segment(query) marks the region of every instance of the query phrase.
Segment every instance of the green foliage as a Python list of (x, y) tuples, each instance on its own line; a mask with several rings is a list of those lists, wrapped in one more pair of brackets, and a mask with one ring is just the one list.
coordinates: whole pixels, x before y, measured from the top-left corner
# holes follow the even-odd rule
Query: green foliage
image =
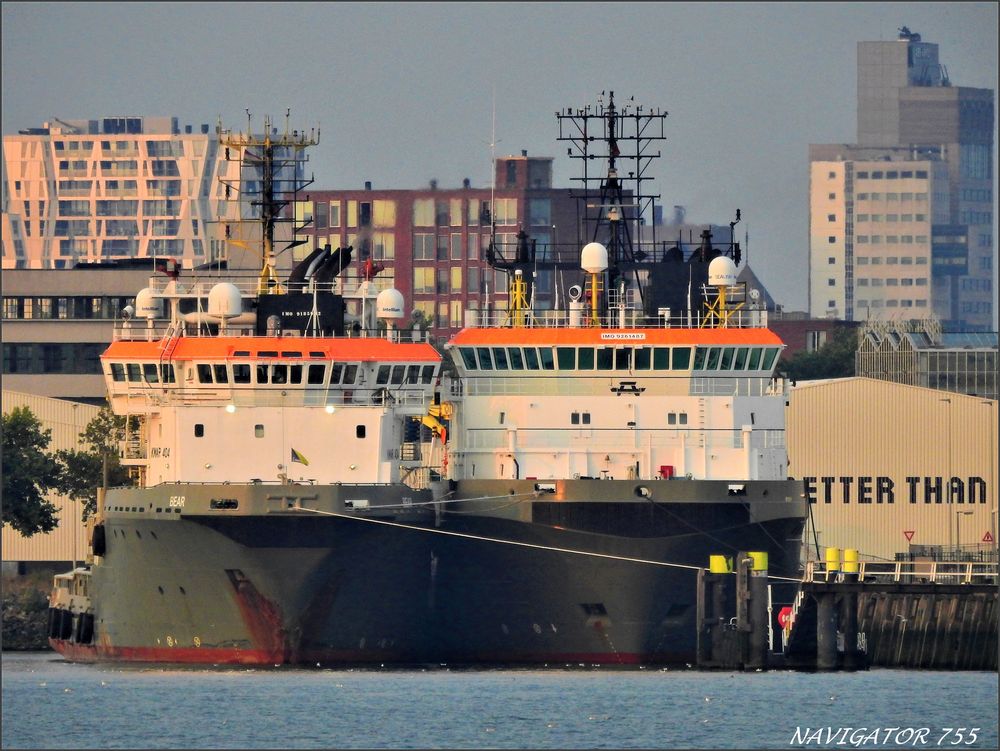
[(39, 421), (27, 407), (17, 407), (2, 416), (2, 489), (3, 493), (2, 523), (29, 537), (39, 532), (49, 532), (58, 525), (57, 508), (43, 497), (50, 489), (56, 489), (61, 473), (60, 463), (47, 452), (51, 437), (51, 431), (42, 429)]
[(35, 650), (48, 648), (47, 632), (48, 628), (48, 598), (43, 581), (12, 579), (5, 579), (3, 583), (2, 602), (2, 646), (4, 650)]
[(793, 380), (809, 380), (831, 378), (851, 377), (855, 375), (855, 355), (858, 345), (856, 328), (836, 328), (826, 343), (814, 352), (801, 352), (781, 362), (778, 368)]
[(58, 490), (74, 500), (83, 504), (82, 518), (86, 520), (96, 512), (97, 489), (128, 484), (130, 480), (128, 470), (120, 464), (118, 444), (124, 434), (125, 418), (115, 415), (106, 405), (78, 436), (85, 450), (59, 450), (56, 455), (63, 467), (57, 486)]

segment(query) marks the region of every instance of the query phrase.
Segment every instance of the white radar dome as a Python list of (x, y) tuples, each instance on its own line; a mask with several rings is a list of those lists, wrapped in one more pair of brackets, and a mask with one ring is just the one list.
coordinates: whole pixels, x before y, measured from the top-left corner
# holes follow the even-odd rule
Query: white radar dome
[(737, 271), (736, 266), (732, 259), (726, 256), (718, 256), (710, 262), (708, 273), (708, 284), (715, 287), (728, 286), (734, 286), (737, 281)]
[(599, 273), (605, 271), (608, 267), (608, 252), (605, 246), (596, 242), (591, 242), (584, 246), (581, 252), (581, 267), (589, 273)]
[(208, 315), (230, 318), (242, 314), (242, 296), (237, 286), (231, 283), (223, 282), (213, 286), (209, 292), (208, 299)]
[(400, 319), (404, 317), (404, 299), (402, 293), (395, 288), (392, 288), (381, 291), (376, 298), (376, 314), (379, 319)]
[(162, 316), (162, 300), (154, 296), (153, 290), (149, 288), (144, 288), (137, 293), (135, 300), (135, 309), (137, 317), (149, 319), (160, 317)]

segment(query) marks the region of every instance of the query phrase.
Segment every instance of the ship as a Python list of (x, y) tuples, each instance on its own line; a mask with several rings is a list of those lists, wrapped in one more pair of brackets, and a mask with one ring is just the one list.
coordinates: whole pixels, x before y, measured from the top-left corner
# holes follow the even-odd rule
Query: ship
[[(696, 584), (711, 555), (766, 552), (776, 588), (799, 577), (806, 505), (801, 482), (788, 477), (784, 433), (787, 384), (775, 373), (783, 343), (767, 326), (767, 313), (737, 277), (740, 243), (713, 241), (708, 231), (696, 242), (646, 240), (640, 218), (652, 201), (643, 183), (651, 130), (667, 113), (615, 104), (613, 93), (595, 107), (558, 113), (561, 136), (586, 166), (598, 156), (605, 168), (581, 181), (578, 243), (541, 249), (523, 231), (512, 246), (491, 242), (487, 260), (509, 280), (506, 303), (468, 312), (465, 327), (438, 348), (419, 327), (406, 328), (403, 299), (379, 265), (351, 248), (315, 248), (283, 280), (277, 268), (275, 226), (295, 217), (303, 151), (316, 139), (266, 126), (262, 135), (218, 129), (228, 155), (259, 177), (248, 220), (259, 225), (262, 267), (249, 279), (164, 265), (141, 292), (101, 360), (112, 410), (126, 419), (122, 456), (136, 484), (101, 491), (87, 565), (56, 576), (50, 602), (49, 643), (69, 661), (271, 665), (674, 665), (694, 662), (697, 642)], [(541, 268), (568, 279), (563, 304), (539, 310), (532, 293)], [(237, 245), (250, 236), (226, 227), (227, 239)], [(637, 168), (619, 172), (630, 157)]]

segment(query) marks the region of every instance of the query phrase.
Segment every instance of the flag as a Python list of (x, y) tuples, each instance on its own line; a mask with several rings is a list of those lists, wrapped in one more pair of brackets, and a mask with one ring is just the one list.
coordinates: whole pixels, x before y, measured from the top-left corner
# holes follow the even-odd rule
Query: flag
[(307, 466), (309, 465), (309, 462), (304, 455), (299, 452), (295, 449), (291, 447), (291, 462), (297, 462)]

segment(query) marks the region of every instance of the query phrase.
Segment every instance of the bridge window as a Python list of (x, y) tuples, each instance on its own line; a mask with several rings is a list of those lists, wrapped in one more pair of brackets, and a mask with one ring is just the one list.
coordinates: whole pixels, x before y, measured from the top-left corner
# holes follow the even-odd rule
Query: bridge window
[(670, 366), (670, 349), (665, 347), (656, 347), (653, 351), (653, 370), (669, 370)]
[(390, 366), (386, 365), (383, 365), (378, 368), (376, 380), (376, 385), (384, 385), (388, 383), (390, 374)]
[(695, 351), (694, 364), (694, 370), (703, 370), (705, 366), (706, 354), (706, 349), (702, 347), (697, 347)]
[(721, 350), (719, 347), (713, 347), (709, 349), (706, 365), (706, 370), (716, 370), (718, 369)]
[(504, 347), (494, 347), (492, 349), (495, 366), (497, 370), (508, 370), (508, 365), (506, 351)]
[(214, 374), (216, 383), (228, 383), (228, 369), (226, 364), (214, 364)]
[(344, 384), (353, 384), (356, 382), (359, 366), (354, 363), (345, 365), (344, 376), (342, 382)]
[(233, 365), (233, 383), (247, 384), (251, 383), (251, 368), (249, 364), (243, 363)]
[(476, 348), (480, 369), (485, 370), (492, 370), (493, 368), (492, 360), (489, 348), (485, 347)]
[(610, 347), (603, 347), (596, 350), (596, 358), (597, 370), (610, 370), (613, 368), (614, 356), (614, 349)]
[(690, 368), (691, 351), (691, 347), (678, 347), (673, 349), (673, 369), (678, 370), (686, 370)]
[(408, 384), (416, 384), (419, 382), (420, 366), (416, 365), (411, 365), (406, 367), (406, 373), (405, 382)]
[(125, 382), (125, 369), (123, 364), (119, 363), (111, 363), (110, 366), (112, 378), (114, 382)]
[(763, 356), (763, 358), (761, 366), (763, 370), (770, 370), (772, 367), (779, 351), (777, 348), (768, 348)]
[(634, 354), (634, 369), (639, 370), (649, 370), (651, 363), (651, 347), (640, 347), (635, 349)]
[(459, 349), (463, 361), (467, 370), (475, 370), (479, 368), (475, 358), (475, 352), (470, 348), (464, 347)]
[(593, 370), (595, 366), (595, 360), (594, 349), (591, 347), (583, 347), (578, 350), (578, 368), (581, 370)]
[(435, 365), (426, 365), (422, 367), (421, 380), (422, 384), (431, 384), (433, 380), (435, 369)]
[(302, 380), (303, 366), (300, 364), (293, 364), (289, 366), (289, 382), (293, 384), (301, 384)]
[(632, 349), (630, 348), (624, 347), (615, 350), (615, 368), (618, 370), (630, 370)]
[(288, 379), (287, 366), (286, 364), (271, 364), (271, 384), (286, 384)]
[(258, 364), (256, 367), (256, 383), (261, 384), (268, 384), (268, 366), (265, 364)]
[(735, 370), (743, 370), (745, 369), (748, 356), (748, 348), (743, 347), (738, 349), (736, 352), (734, 367)]
[(528, 370), (536, 370), (540, 369), (539, 359), (535, 348), (525, 348), (524, 351), (525, 363)]
[(576, 366), (576, 349), (573, 347), (557, 347), (557, 354), (558, 366), (560, 370), (574, 370)]
[(762, 350), (758, 348), (752, 348), (750, 351), (750, 355), (748, 365), (748, 370), (758, 370), (759, 367)]
[(734, 348), (726, 347), (723, 350), (720, 366), (720, 370), (731, 370), (734, 352)]
[(142, 381), (140, 364), (135, 363), (127, 363), (128, 381), (138, 383)]
[(392, 367), (391, 383), (394, 385), (401, 385), (404, 381), (406, 366), (402, 365), (396, 365)]
[(517, 347), (508, 347), (507, 352), (509, 364), (512, 370), (524, 370), (524, 364), (522, 356), (521, 349)]
[(551, 347), (538, 347), (539, 358), (543, 370), (555, 370), (555, 364)]
[(159, 379), (157, 365), (152, 363), (143, 365), (144, 378), (149, 383), (158, 383)]
[(213, 382), (211, 365), (203, 363), (195, 365), (199, 383), (211, 383)]

